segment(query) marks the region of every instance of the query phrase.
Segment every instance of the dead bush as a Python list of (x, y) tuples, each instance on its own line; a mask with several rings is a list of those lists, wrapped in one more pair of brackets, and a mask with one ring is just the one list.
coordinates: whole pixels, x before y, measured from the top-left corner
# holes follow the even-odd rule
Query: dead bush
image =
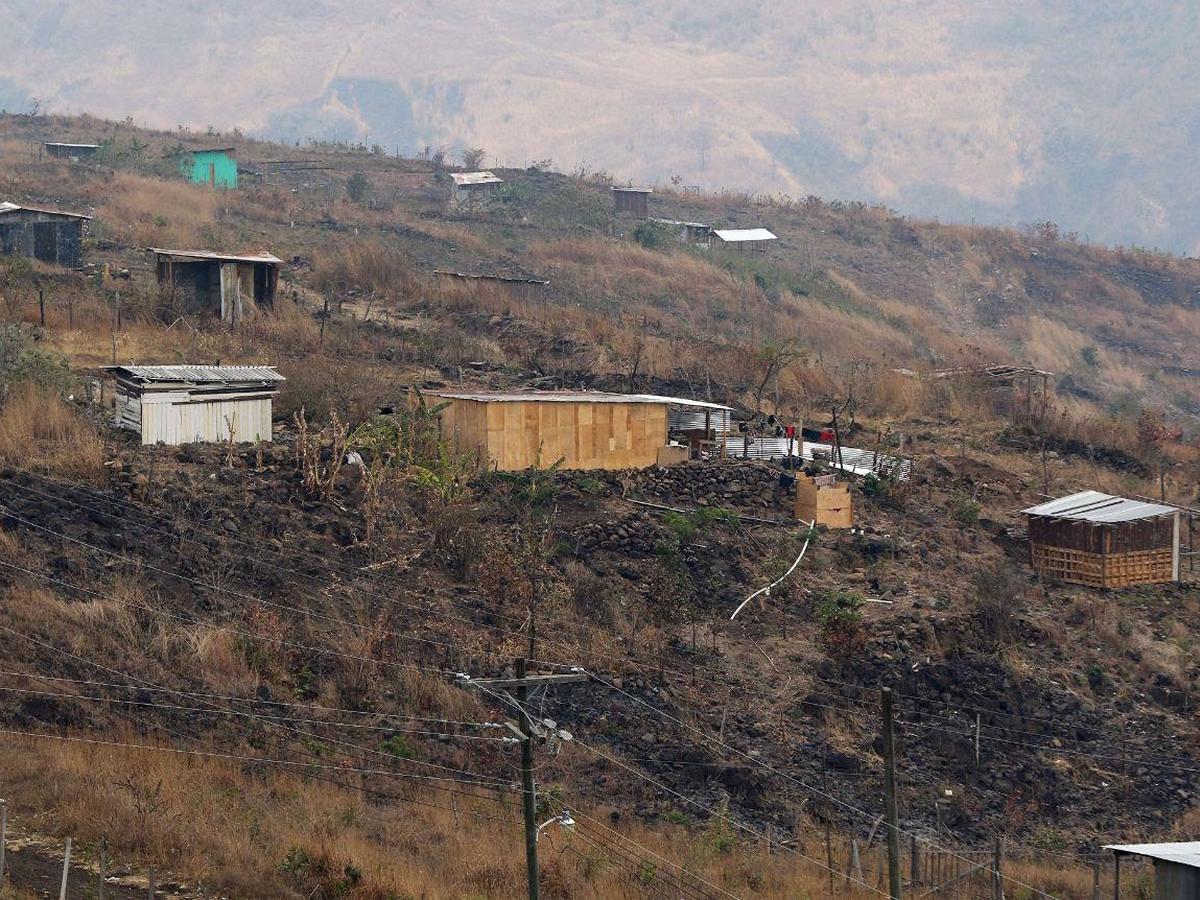
[(977, 605), (976, 614), (982, 634), (998, 648), (1008, 644), (1014, 636), (1017, 620), (1025, 604), (1025, 584), (1019, 572), (1009, 564), (1001, 563), (994, 568), (977, 573), (971, 580), (976, 593)]
[(52, 389), (37, 383), (28, 382), (15, 387), (0, 411), (0, 461), (9, 465), (82, 480), (99, 481), (104, 471), (104, 443), (96, 427), (87, 421)]

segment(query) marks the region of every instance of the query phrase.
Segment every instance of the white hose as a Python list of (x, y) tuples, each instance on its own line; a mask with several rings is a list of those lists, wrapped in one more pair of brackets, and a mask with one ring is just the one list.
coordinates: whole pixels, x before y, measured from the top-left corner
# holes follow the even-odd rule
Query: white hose
[(781, 576), (777, 580), (753, 593), (740, 604), (730, 617), (732, 622), (745, 606), (760, 595), (770, 596), (771, 589), (777, 586), (793, 573), (800, 563), (808, 548), (815, 530), (815, 521), (807, 523), (808, 529), (805, 541), (800, 553), (790, 568)]

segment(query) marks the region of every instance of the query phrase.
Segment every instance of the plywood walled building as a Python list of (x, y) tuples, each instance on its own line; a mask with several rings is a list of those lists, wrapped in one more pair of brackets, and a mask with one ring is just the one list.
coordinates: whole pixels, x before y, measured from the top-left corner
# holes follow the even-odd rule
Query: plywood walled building
[(274, 368), (265, 366), (190, 366), (184, 365), (130, 366), (109, 367), (116, 377), (115, 421), (117, 425), (138, 433), (143, 445), (224, 442), (270, 442), (272, 438), (272, 403), (285, 379)]
[(546, 467), (560, 461), (564, 469), (613, 469), (642, 468), (677, 459), (679, 448), (668, 446), (670, 409), (680, 407), (704, 409), (727, 416), (729, 407), (681, 398), (574, 391), (496, 393), (439, 391), (431, 395), (447, 405), (441, 414), (442, 435), (451, 439), (458, 452), (485, 454), (491, 468), (512, 472), (538, 465)]
[(83, 225), (91, 219), (86, 215), (19, 205), (11, 202), (0, 202), (0, 254), (25, 257), (68, 268), (79, 268), (82, 264)]
[(646, 218), (648, 214), (648, 199), (653, 189), (641, 187), (613, 187), (612, 189), (614, 215), (629, 215), (639, 218)]
[(1113, 588), (1178, 581), (1180, 576), (1180, 534), (1181, 512), (1178, 508), (1145, 501), (1127, 499), (1092, 491), (1084, 491), (1023, 510), (1028, 519), (1030, 562), (1035, 571), (1067, 582), (1102, 588)]
[(246, 254), (226, 254), (207, 251), (174, 250), (159, 248), (148, 248), (148, 252), (155, 254), (157, 279), (161, 288), (173, 292), (185, 312), (218, 314), (223, 322), (238, 322), (244, 317), (248, 304), (258, 307), (272, 307), (278, 287), (280, 259), (268, 253)]

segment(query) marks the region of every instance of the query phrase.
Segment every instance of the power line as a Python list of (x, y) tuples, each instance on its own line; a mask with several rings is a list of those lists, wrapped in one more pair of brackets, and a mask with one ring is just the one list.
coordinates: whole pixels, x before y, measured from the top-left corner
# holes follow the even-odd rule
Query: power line
[[(0, 670), (0, 676), (25, 677), (45, 681), (75, 684), (87, 686), (170, 693), (181, 696), (254, 704), (270, 705), (356, 715), (392, 718), (454, 726), (492, 728), (502, 728), (504, 723), (454, 720), (437, 717), (422, 717), (399, 713), (391, 713), (290, 702), (277, 700), (189, 691), (170, 688), (123, 684), (85, 679), (76, 679), (25, 672)], [(353, 727), (352, 723), (341, 723)]]
[(277, 716), (235, 710), (185, 706), (109, 697), (92, 696), (0, 686), (0, 692), (51, 697), (83, 702), (97, 702), (162, 709), (175, 711), (234, 716), (280, 723), (286, 722), (330, 727), (368, 730), (387, 733), (405, 733), (451, 739), (459, 739), (511, 743), (515, 738), (480, 735), (463, 735), (445, 732), (398, 728), (393, 726), (356, 723), (332, 722), (325, 720)]

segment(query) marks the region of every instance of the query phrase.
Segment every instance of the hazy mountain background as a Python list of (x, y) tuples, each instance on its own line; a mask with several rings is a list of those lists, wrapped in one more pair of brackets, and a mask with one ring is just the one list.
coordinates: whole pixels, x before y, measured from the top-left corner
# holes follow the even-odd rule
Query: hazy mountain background
[(117, 0), (0, 0), (5, 51), (0, 57), (0, 107), (25, 111), (36, 97), (49, 112), (88, 112), (165, 127), (233, 129), (293, 140), (312, 138), (361, 140), (409, 153), (424, 145), (483, 146), (492, 162), (516, 164), (549, 157), (563, 169), (585, 164), (640, 183), (680, 176), (685, 184), (882, 202), (906, 213), (945, 219), (1019, 223), (1050, 219), (1095, 241), (1163, 247), (1191, 254), (1200, 253), (1200, 180), (1193, 156), (1200, 130), (1200, 5), (1190, 0), (1011, 0), (991, 5), (968, 0), (706, 0), (541, 0), (537, 3), (362, 0), (125, 3)]

